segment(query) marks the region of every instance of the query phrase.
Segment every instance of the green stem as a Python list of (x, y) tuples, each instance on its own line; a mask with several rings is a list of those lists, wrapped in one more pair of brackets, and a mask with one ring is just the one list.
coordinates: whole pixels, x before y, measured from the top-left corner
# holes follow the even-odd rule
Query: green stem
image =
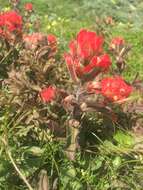
[(26, 185), (27, 186), (29, 190), (34, 190), (27, 180), (26, 177), (25, 177), (17, 166), (11, 154), (11, 153), (7, 148), (7, 144), (5, 140), (3, 138), (2, 140), (3, 142), (6, 147), (6, 151), (9, 158), (12, 164), (19, 175), (20, 177)]
[(13, 50), (13, 48), (11, 48), (4, 57), (0, 60), (0, 64), (2, 64), (5, 60), (11, 53)]

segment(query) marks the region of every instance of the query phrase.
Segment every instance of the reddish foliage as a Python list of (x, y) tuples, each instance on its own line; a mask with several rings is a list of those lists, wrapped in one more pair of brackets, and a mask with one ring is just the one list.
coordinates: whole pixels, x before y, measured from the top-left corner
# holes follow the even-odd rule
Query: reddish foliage
[(87, 91), (90, 93), (94, 93), (99, 94), (101, 91), (101, 87), (100, 82), (92, 81), (91, 81), (87, 83)]
[(37, 46), (39, 42), (43, 40), (43, 34), (41, 33), (32, 33), (34, 34), (29, 34), (23, 35), (23, 40), (26, 46), (26, 48), (31, 49), (35, 49)]
[(56, 50), (57, 41), (55, 36), (50, 34), (50, 35), (47, 36), (41, 33), (34, 33), (30, 34), (27, 34), (23, 35), (23, 40), (25, 44), (26, 48), (31, 49), (35, 49), (38, 45), (40, 43), (44, 42), (45, 45), (48, 45), (49, 44), (51, 48)]

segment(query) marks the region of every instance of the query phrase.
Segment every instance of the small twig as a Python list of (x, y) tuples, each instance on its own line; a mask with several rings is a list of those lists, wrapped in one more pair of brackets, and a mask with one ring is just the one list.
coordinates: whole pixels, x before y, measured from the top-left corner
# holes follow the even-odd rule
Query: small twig
[(2, 62), (5, 61), (6, 58), (10, 55), (13, 50), (13, 48), (11, 48), (4, 57), (0, 60), (0, 64), (4, 63)]
[[(12, 157), (11, 153), (9, 150), (8, 151), (6, 147), (6, 151), (9, 158), (12, 164), (19, 175), (20, 177), (24, 182), (27, 186), (29, 190), (34, 190), (29, 183), (26, 178), (22, 173), (18, 167), (17, 166), (13, 158)], [(5, 146), (7, 146), (7, 144), (3, 138), (2, 140)]]
[(131, 84), (133, 85), (139, 76), (139, 72), (137, 72)]

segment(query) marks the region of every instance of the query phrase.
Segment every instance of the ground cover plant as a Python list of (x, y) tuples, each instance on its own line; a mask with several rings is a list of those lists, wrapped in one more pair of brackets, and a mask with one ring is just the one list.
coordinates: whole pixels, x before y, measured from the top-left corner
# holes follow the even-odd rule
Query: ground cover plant
[[(143, 110), (142, 106), (143, 102), (142, 61), (142, 30), (134, 31), (135, 26), (141, 26), (141, 23), (138, 25), (126, 22), (123, 17), (116, 14), (114, 18), (108, 11), (102, 17), (98, 17), (102, 12), (94, 13), (94, 3), (82, 1), (83, 2), (64, 1), (47, 3), (43, 1), (31, 2), (11, 0), (8, 5), (7, 1), (0, 14), (0, 127), (0, 189), (9, 190), (22, 190), (27, 189), (48, 190), (69, 189), (84, 190), (137, 189), (142, 189), (142, 171), (143, 167), (142, 150), (142, 139), (143, 131), (142, 127), (143, 115)], [(112, 1), (107, 4), (111, 9), (115, 4), (117, 8), (130, 5), (130, 1)], [(74, 11), (76, 19), (73, 19), (73, 12), (66, 9), (62, 11), (62, 3), (70, 9), (78, 5)], [(132, 3), (132, 10), (131, 15), (137, 13), (138, 4)], [(81, 15), (86, 11), (87, 13), (84, 19), (79, 13), (81, 7)], [(97, 9), (104, 1), (97, 1)], [(46, 11), (48, 8), (49, 12), (45, 17), (42, 10)], [(39, 12), (36, 12), (36, 3), (40, 7)], [(118, 23), (122, 20), (122, 24)]]

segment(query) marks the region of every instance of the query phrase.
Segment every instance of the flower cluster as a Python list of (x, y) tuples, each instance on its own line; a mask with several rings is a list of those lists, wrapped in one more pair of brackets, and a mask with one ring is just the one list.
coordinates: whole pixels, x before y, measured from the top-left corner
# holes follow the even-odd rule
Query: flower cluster
[[(85, 86), (87, 92), (93, 94), (93, 93), (97, 94), (101, 94), (104, 97), (111, 101), (117, 101), (122, 100), (126, 98), (131, 94), (132, 90), (133, 90), (131, 86), (129, 85), (119, 76), (104, 78), (101, 80), (98, 76), (98, 80), (94, 80), (95, 77), (100, 73), (102, 73), (106, 71), (109, 71), (109, 67), (111, 66), (111, 61), (109, 55), (105, 53), (103, 53), (103, 38), (95, 33), (87, 30), (81, 30), (77, 35), (76, 39), (71, 41), (69, 45), (70, 52), (65, 54), (64, 57), (69, 71), (73, 80), (77, 82), (79, 78), (80, 79), (87, 84)], [(111, 42), (110, 47), (111, 50), (118, 49), (123, 46), (125, 42), (123, 38), (119, 37), (114, 37)]]
[[(30, 34), (27, 34), (23, 35), (23, 41), (26, 49), (34, 51), (38, 51), (38, 48), (42, 48), (42, 52), (44, 47), (45, 49), (49, 52), (48, 53), (45, 59), (47, 59), (52, 56), (56, 53), (57, 45), (57, 38), (53, 35), (52, 34), (46, 35), (42, 33), (34, 33)], [(41, 99), (44, 103), (47, 102), (51, 102), (56, 96), (56, 88), (52, 86), (48, 86), (50, 87), (45, 88), (39, 92)]]
[(37, 46), (39, 42), (43, 40), (43, 34), (41, 33), (34, 33), (32, 34), (27, 34), (23, 35), (23, 40), (27, 49), (35, 49)]
[(9, 11), (7, 12), (1, 13), (0, 16), (0, 36), (5, 38), (7, 39), (11, 39), (12, 34), (18, 34), (22, 32), (22, 18), (17, 12), (13, 11)]
[(23, 35), (23, 40), (25, 44), (25, 47), (28, 49), (34, 49), (32, 50), (36, 49), (36, 48), (39, 44), (40, 43), (44, 42), (42, 43), (46, 45), (47, 45), (47, 44), (51, 46), (49, 47), (52, 47), (56, 45), (57, 41), (55, 36), (50, 34), (47, 36), (41, 33), (33, 33), (31, 34), (27, 34)]
[(101, 82), (101, 91), (102, 95), (109, 99), (109, 100), (113, 101), (117, 101), (122, 100), (128, 97), (131, 93), (133, 89), (132, 90), (132, 86), (128, 85), (121, 77), (117, 76), (116, 77), (112, 77), (104, 78)]
[(111, 62), (110, 58), (108, 54), (103, 54), (102, 52), (103, 38), (100, 36), (99, 36), (94, 32), (86, 30), (81, 30), (78, 34), (75, 40), (72, 40), (69, 45), (70, 53), (65, 53), (64, 56), (68, 68), (73, 79), (75, 80), (75, 76), (81, 79), (86, 75), (92, 73), (94, 77), (101, 72), (109, 71), (108, 70), (111, 64)]

